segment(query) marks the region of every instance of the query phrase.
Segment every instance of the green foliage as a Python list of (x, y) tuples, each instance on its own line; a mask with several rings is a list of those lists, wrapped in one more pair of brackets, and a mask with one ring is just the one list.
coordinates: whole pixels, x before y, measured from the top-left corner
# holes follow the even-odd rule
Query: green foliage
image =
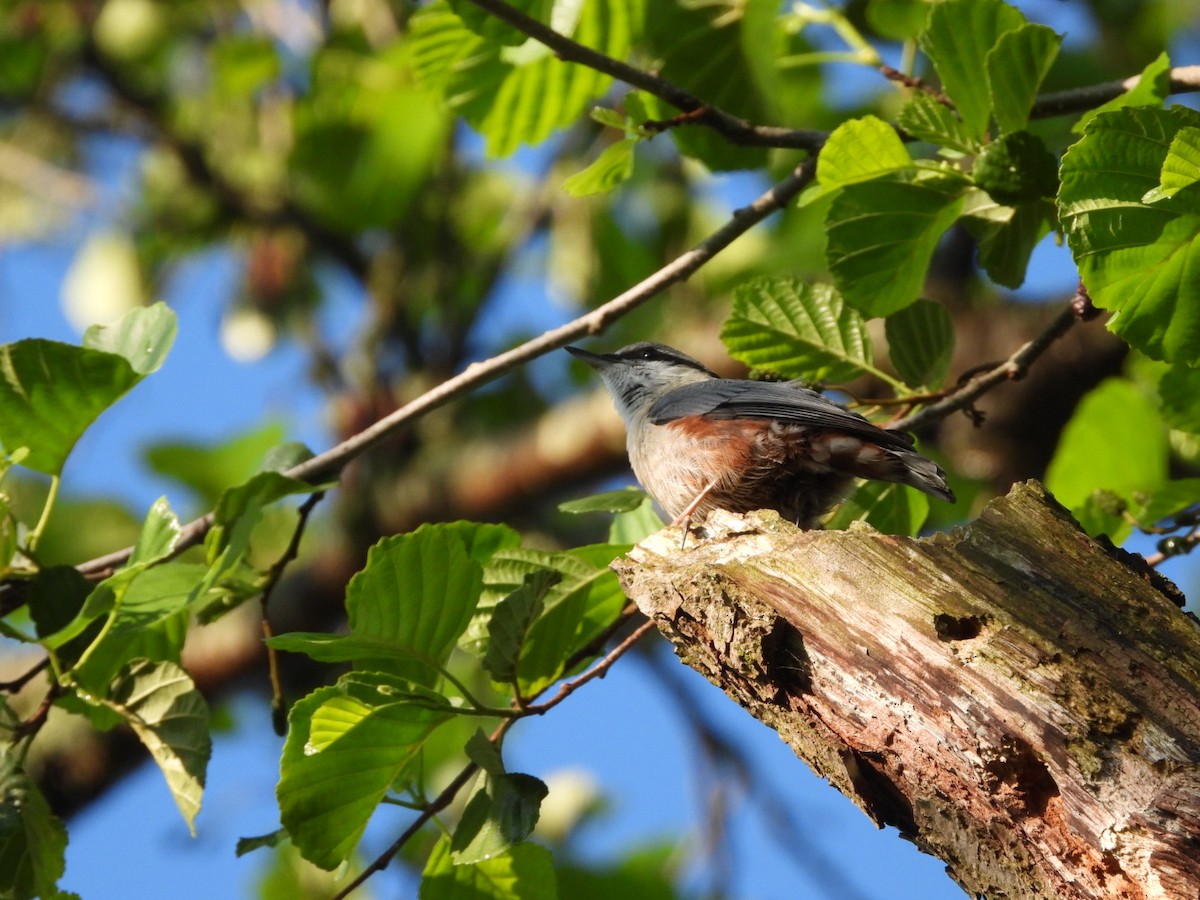
[[(1200, 114), (1180, 106), (1165, 110), (1131, 107), (1095, 116), (1081, 140), (1070, 149), (1063, 160), (1058, 204), (1062, 223), (1085, 285), (1095, 305), (1119, 313), (1108, 321), (1109, 329), (1152, 359), (1195, 364), (1200, 358), (1200, 318), (1192, 313), (1200, 303), (1197, 247), (1200, 236), (1200, 193), (1185, 188), (1172, 196), (1156, 199), (1164, 190), (1163, 171), (1176, 136), (1200, 125)], [(1178, 176), (1168, 172), (1168, 182), (1175, 184)]]
[(162, 363), (175, 336), (175, 315), (161, 303), (150, 308), (134, 310), (110, 327), (88, 331), (81, 348), (43, 339), (28, 339), (0, 346), (0, 445), (10, 454), (22, 448), (29, 449), (21, 465), (51, 475), (58, 475), (75, 444), (98, 416)]
[[(1086, 394), (1062, 436), (1046, 480), (1092, 534), (1184, 534), (1196, 524), (1200, 485), (1179, 449), (1200, 434), (1200, 266), (1200, 114), (1161, 105), (1172, 90), (1166, 53), (1156, 58), (1133, 89), (1057, 128), (1030, 120), (1046, 79), (1075, 84), (1077, 57), (1058, 54), (1062, 37), (1001, 0), (869, 0), (851, 7), (653, 0), (516, 0), (513, 7), (564, 36), (650, 75), (634, 90), (613, 81), (619, 66), (546, 47), (468, 0), (331, 4), (307, 50), (218, 5), (108, 3), (90, 19), (73, 4), (19, 3), (0, 15), (0, 95), (14, 107), (54, 96), (85, 66), (112, 101), (87, 128), (116, 129), (136, 118), (142, 180), (120, 226), (137, 240), (127, 275), (150, 286), (190, 253), (234, 247), (245, 263), (228, 309), (312, 347), (313, 373), (330, 392), (336, 428), (349, 435), (516, 334), (489, 335), (481, 310), (543, 244), (565, 303), (582, 306), (622, 292), (661, 265), (712, 232), (708, 173), (743, 169), (773, 181), (811, 151), (759, 145), (790, 127), (809, 129), (817, 182), (772, 221), (705, 264), (693, 294), (614, 326), (622, 340), (728, 301), (721, 337), (731, 356), (762, 374), (891, 390), (905, 412), (954, 389), (955, 321), (1002, 314), (1004, 300), (981, 281), (951, 313), (928, 276), (944, 235), (959, 225), (977, 242), (975, 269), (995, 286), (1020, 287), (1036, 245), (1053, 230), (1066, 237), (1085, 287), (1117, 335), (1149, 358)], [(548, 790), (539, 778), (505, 769), (505, 737), (525, 717), (547, 713), (613, 634), (626, 603), (609, 563), (663, 524), (646, 494), (629, 488), (562, 504), (561, 511), (609, 513), (608, 543), (564, 549), (553, 527), (527, 542), (508, 525), (447, 522), (380, 539), (346, 589), (346, 633), (286, 633), (266, 644), (342, 668), (291, 709), (277, 792), (282, 829), (238, 848), (276, 848), (271, 890), (294, 897), (303, 889), (297, 853), (328, 871), (348, 863), (380, 804), (436, 813), (443, 836), (407, 846), (425, 900), (579, 897), (674, 897), (664, 853), (656, 850), (599, 872), (553, 867), (548, 850), (528, 841)], [(146, 454), (153, 470), (189, 488), (213, 515), (203, 545), (180, 557), (191, 534), (164, 499), (136, 517), (58, 495), (73, 449), (99, 415), (163, 365), (175, 337), (175, 313), (158, 303), (86, 331), (79, 347), (31, 337), (0, 346), (0, 574), (27, 607), (0, 622), (3, 635), (46, 652), (55, 713), (86, 717), (96, 728), (131, 727), (156, 760), (189, 829), (201, 805), (212, 729), (203, 699), (179, 663), (188, 633), (276, 585), (298, 497), (337, 487), (291, 480), (282, 472), (311, 454), (272, 423), (215, 446), (160, 442)], [(532, 421), (558, 394), (535, 379), (509, 375), (479, 402), (441, 409), (356, 470), (349, 505), (354, 539), (381, 534), (366, 497), (402, 507), (411, 495), (373, 480), (384, 470), (426, 479), (458, 439)], [(67, 835), (23, 767), (40, 725), (3, 706), (0, 755), (0, 896), (57, 896)], [(80, 149), (65, 108), (50, 129), (37, 112), (4, 132), (4, 146), (41, 164), (36, 191), (13, 177), (0, 186), (0, 238), (54, 227), (41, 192), (69, 210)], [(863, 521), (888, 534), (917, 535), (932, 510), (926, 495), (901, 485), (865, 483), (827, 519), (828, 529)], [(828, 104), (829, 61), (878, 68), (872, 33), (920, 48), (927, 58), (840, 110)], [(325, 347), (321, 310), (329, 259), (367, 290), (364, 333)], [(129, 559), (81, 572), (75, 565), (113, 549), (128, 532)], [(760, 131), (733, 140), (713, 127), (716, 109)], [(457, 804), (436, 795), (466, 765)], [(697, 98), (675, 107), (656, 76)], [(809, 27), (831, 27), (834, 37), (810, 40)], [(471, 152), (473, 128), (489, 161)], [(96, 295), (115, 292), (90, 275)], [(875, 358), (882, 331), (889, 359)]]
[(847, 381), (867, 371), (874, 371), (872, 347), (862, 316), (855, 310), (845, 305), (836, 289), (828, 285), (811, 285), (793, 278), (753, 280), (738, 287), (734, 295), (732, 311), (720, 334), (731, 356), (756, 370), (770, 372), (784, 377), (812, 381)]

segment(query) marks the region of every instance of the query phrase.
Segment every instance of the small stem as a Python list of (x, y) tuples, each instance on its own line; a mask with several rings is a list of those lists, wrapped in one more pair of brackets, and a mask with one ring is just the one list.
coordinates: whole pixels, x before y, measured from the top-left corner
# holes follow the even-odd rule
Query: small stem
[(47, 524), (58, 494), (61, 481), (60, 476), (54, 475), (51, 480), (45, 503), (38, 521), (35, 527), (28, 535), (26, 541), (27, 554), (32, 555), (41, 536)]

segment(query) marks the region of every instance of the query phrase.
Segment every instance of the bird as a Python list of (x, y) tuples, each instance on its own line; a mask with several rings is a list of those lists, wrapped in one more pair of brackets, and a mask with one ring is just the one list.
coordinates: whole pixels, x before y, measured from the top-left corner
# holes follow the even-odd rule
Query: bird
[(857, 477), (904, 484), (952, 503), (955, 499), (941, 467), (915, 451), (911, 435), (877, 427), (865, 418), (798, 384), (723, 378), (693, 358), (663, 344), (640, 342), (603, 355), (570, 345), (564, 349), (598, 371), (626, 427), (628, 458), (638, 481), (676, 525), (683, 524), (685, 544), (691, 520), (700, 520), (715, 508), (740, 513), (770, 508), (803, 529), (815, 528), (822, 516), (846, 495)]

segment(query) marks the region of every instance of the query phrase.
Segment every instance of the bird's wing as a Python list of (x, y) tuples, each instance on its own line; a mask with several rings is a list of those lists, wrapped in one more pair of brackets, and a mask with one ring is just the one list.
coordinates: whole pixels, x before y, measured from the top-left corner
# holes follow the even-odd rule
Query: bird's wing
[(656, 402), (649, 413), (652, 424), (660, 425), (688, 416), (703, 416), (715, 419), (770, 418), (781, 422), (845, 432), (889, 449), (908, 450), (913, 446), (912, 437), (902, 432), (880, 429), (861, 416), (837, 405), (811, 390), (787, 383), (715, 379), (688, 384), (671, 391)]

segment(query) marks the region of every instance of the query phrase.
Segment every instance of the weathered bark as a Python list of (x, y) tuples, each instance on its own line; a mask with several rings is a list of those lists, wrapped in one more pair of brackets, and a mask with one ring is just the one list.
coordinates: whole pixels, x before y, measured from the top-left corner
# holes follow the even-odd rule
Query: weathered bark
[(708, 535), (679, 550), (679, 530), (670, 529), (641, 544), (617, 570), (628, 593), (672, 641), (681, 657), (783, 737), (800, 757), (881, 824), (894, 824), (924, 850), (945, 860), (950, 875), (969, 892), (993, 898), (1188, 898), (1200, 897), (1200, 626), (1180, 610), (1175, 588), (1135, 558), (1090, 539), (1040, 487), (1030, 482), (990, 505), (976, 523), (926, 539), (897, 538), (859, 527), (848, 532), (800, 532), (768, 512), (739, 517), (718, 512), (706, 526)]

